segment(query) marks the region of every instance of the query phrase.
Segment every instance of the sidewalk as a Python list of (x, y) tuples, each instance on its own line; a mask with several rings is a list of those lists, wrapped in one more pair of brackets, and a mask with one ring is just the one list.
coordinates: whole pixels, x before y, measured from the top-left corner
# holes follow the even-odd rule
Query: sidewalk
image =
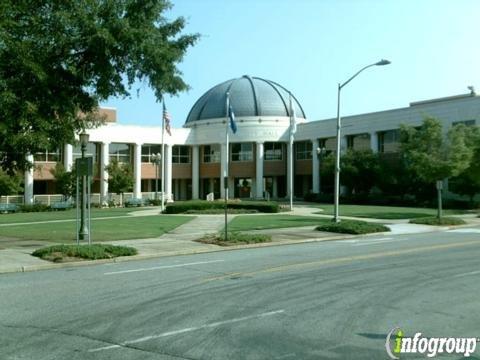
[[(97, 263), (116, 262), (179, 255), (257, 247), (262, 247), (320, 241), (348, 239), (359, 236), (344, 234), (335, 234), (316, 231), (313, 226), (258, 230), (249, 232), (268, 234), (272, 236), (272, 242), (259, 244), (222, 247), (214, 245), (201, 243), (194, 241), (206, 234), (216, 232), (222, 229), (224, 225), (224, 215), (198, 215), (196, 218), (157, 238), (127, 240), (104, 242), (111, 244), (136, 247), (139, 254), (135, 256), (103, 260), (56, 264), (39, 259), (30, 255), (34, 250), (54, 243), (39, 241), (18, 241), (14, 239), (4, 239), (0, 241), (0, 273), (32, 271), (46, 269), (84, 265)], [(381, 234), (390, 235), (422, 233), (440, 231), (449, 229), (449, 227), (435, 227), (423, 225), (409, 224), (407, 220), (388, 220), (351, 218), (362, 220), (383, 223), (390, 227), (391, 232)], [(331, 215), (314, 214), (318, 209), (299, 205), (295, 207), (294, 211), (282, 214), (293, 215), (327, 217), (331, 219)], [(469, 226), (480, 225), (480, 218), (466, 215), (462, 217), (468, 221)], [(158, 211), (148, 210), (153, 215), (158, 214)], [(229, 215), (227, 219), (232, 220), (236, 215)], [(346, 219), (351, 217), (341, 217)]]

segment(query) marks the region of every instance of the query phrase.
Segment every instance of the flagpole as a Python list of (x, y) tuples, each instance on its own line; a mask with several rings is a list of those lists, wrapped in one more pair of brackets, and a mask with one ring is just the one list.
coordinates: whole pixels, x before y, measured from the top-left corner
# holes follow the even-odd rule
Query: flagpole
[(290, 99), (290, 129), (289, 148), (290, 152), (289, 163), (289, 167), (290, 171), (288, 175), (289, 177), (289, 184), (290, 190), (289, 188), (290, 198), (290, 211), (294, 210), (293, 209), (293, 171), (294, 173), (293, 164), (293, 155), (294, 157), (293, 148), (293, 136), (294, 138), (293, 129), (293, 123), (295, 120), (293, 113), (292, 97), (290, 93), (289, 101)]
[(226, 159), (224, 178), (224, 198), (225, 206), (224, 204), (225, 219), (225, 223), (224, 228), (225, 232), (224, 237), (225, 242), (229, 241), (228, 240), (228, 213), (227, 209), (228, 203), (228, 193), (229, 189), (228, 185), (229, 167), (229, 105), (230, 107), (229, 100), (230, 95), (228, 91), (226, 94), (226, 128), (225, 126)]
[(164, 210), (164, 200), (165, 178), (165, 169), (164, 165), (165, 153), (164, 135), (165, 129), (165, 101), (163, 97), (162, 121), (162, 125), (161, 146), (161, 176), (162, 180), (161, 185), (161, 212), (165, 211)]

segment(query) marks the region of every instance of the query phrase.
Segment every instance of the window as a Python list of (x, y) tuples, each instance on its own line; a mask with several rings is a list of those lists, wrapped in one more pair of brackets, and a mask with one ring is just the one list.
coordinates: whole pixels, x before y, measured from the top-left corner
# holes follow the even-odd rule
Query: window
[(129, 144), (117, 144), (113, 143), (109, 145), (109, 151), (110, 161), (115, 160), (119, 163), (131, 163), (130, 159), (131, 153)]
[[(93, 161), (95, 162), (99, 162), (99, 153), (97, 150), (97, 144), (95, 143), (89, 143), (91, 142), (87, 143), (85, 155), (87, 157), (93, 157)], [(81, 145), (79, 144), (75, 146), (73, 146), (72, 152), (73, 160), (75, 163), (75, 159), (80, 158), (81, 158)]]
[(57, 150), (45, 150), (45, 152), (39, 152), (34, 155), (34, 161), (41, 162), (56, 162), (60, 161), (60, 153), (59, 149), (55, 149)]
[(252, 143), (234, 143), (236, 144), (232, 144), (231, 151), (231, 157), (232, 161), (252, 161), (253, 159), (253, 148)]
[(173, 146), (172, 151), (172, 163), (190, 163), (190, 147), (188, 146)]
[(452, 126), (459, 125), (459, 124), (463, 124), (467, 126), (474, 126), (476, 125), (476, 121), (474, 120), (467, 120), (463, 121), (457, 121), (452, 123)]
[(221, 154), (221, 149), (219, 144), (216, 144), (212, 145), (207, 145), (203, 146), (203, 162), (206, 163), (216, 163), (220, 162)]
[(144, 163), (152, 163), (154, 162), (152, 156), (153, 155), (157, 154), (161, 154), (161, 145), (142, 145), (141, 162)]
[(356, 135), (351, 135), (347, 136), (347, 147), (348, 149), (361, 150), (369, 150), (370, 148), (370, 138), (369, 134), (360, 134)]
[(301, 142), (295, 142), (296, 159), (299, 160), (307, 160), (312, 158), (312, 143), (309, 141), (305, 141)]
[(266, 142), (264, 145), (264, 160), (268, 161), (277, 160), (282, 160), (283, 158), (283, 147), (282, 143), (272, 142)]
[(398, 151), (399, 147), (400, 137), (400, 133), (399, 129), (394, 129), (396, 130), (390, 130), (378, 133), (379, 149), (380, 152), (383, 153), (390, 152), (394, 152)]

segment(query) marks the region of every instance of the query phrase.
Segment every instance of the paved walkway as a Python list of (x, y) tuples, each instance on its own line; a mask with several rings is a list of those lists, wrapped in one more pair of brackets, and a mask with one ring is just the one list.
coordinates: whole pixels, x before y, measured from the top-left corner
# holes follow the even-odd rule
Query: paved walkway
[[(209, 233), (214, 233), (224, 228), (224, 215), (197, 215), (194, 219), (159, 237), (155, 238), (115, 241), (107, 242), (113, 244), (135, 247), (140, 254), (134, 257), (120, 258), (112, 260), (105, 260), (105, 262), (118, 261), (185, 254), (227, 250), (246, 247), (252, 247), (252, 245), (243, 245), (228, 247), (227, 248), (209, 244), (205, 244), (193, 241)], [(37, 270), (62, 266), (72, 266), (72, 264), (54, 264), (34, 257), (30, 255), (36, 249), (53, 243), (41, 241), (29, 241), (4, 238), (0, 240), (0, 273)], [(251, 231), (253, 233), (262, 233), (272, 235), (272, 243), (254, 245), (259, 247), (302, 242), (333, 240), (352, 238), (350, 235), (326, 233), (315, 231), (313, 226), (271, 229)], [(361, 218), (361, 220), (384, 223), (391, 228), (389, 235), (428, 232), (448, 229), (448, 227), (433, 227), (424, 225), (408, 224), (408, 220), (386, 220)], [(286, 215), (315, 216), (322, 218), (331, 218), (331, 215), (315, 214), (320, 209), (302, 205), (296, 205), (293, 211), (282, 213)], [(159, 215), (159, 208), (131, 212), (135, 216)], [(480, 225), (480, 218), (476, 218), (475, 215), (462, 215), (470, 225)], [(229, 215), (228, 218), (230, 222), (236, 215)], [(259, 216), (272, 214), (258, 214)], [(82, 262), (87, 265), (90, 262)], [(341, 217), (345, 219), (351, 217)]]

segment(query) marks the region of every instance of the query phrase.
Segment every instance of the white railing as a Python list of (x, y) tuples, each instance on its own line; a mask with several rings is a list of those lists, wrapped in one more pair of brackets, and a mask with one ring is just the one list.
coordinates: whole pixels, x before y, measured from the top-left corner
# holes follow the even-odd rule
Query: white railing
[(51, 205), (51, 204), (64, 201), (64, 196), (62, 195), (56, 194), (54, 195), (34, 195), (33, 198), (33, 202), (36, 204), (40, 204)]
[[(33, 203), (43, 204), (47, 205), (51, 205), (55, 203), (65, 201), (64, 195), (59, 194), (52, 194), (48, 195), (33, 195)], [(120, 195), (112, 193), (109, 193), (107, 198), (109, 202), (112, 202), (118, 206), (123, 205), (127, 201), (134, 198), (134, 193), (123, 193), (123, 202)], [(11, 195), (9, 196), (0, 196), (0, 204), (24, 204), (24, 195)], [(101, 200), (101, 197), (99, 193), (92, 193), (90, 198), (91, 204), (100, 204)], [(155, 192), (143, 192), (140, 197), (145, 200), (155, 199)], [(161, 199), (161, 192), (157, 192), (158, 199)], [(73, 203), (76, 199), (73, 197), (71, 200)], [(166, 194), (165, 195), (165, 199), (167, 199)], [(173, 201), (173, 194), (172, 199)]]
[(23, 204), (24, 202), (24, 197), (21, 195), (12, 195), (10, 196), (0, 196), (0, 204)]

